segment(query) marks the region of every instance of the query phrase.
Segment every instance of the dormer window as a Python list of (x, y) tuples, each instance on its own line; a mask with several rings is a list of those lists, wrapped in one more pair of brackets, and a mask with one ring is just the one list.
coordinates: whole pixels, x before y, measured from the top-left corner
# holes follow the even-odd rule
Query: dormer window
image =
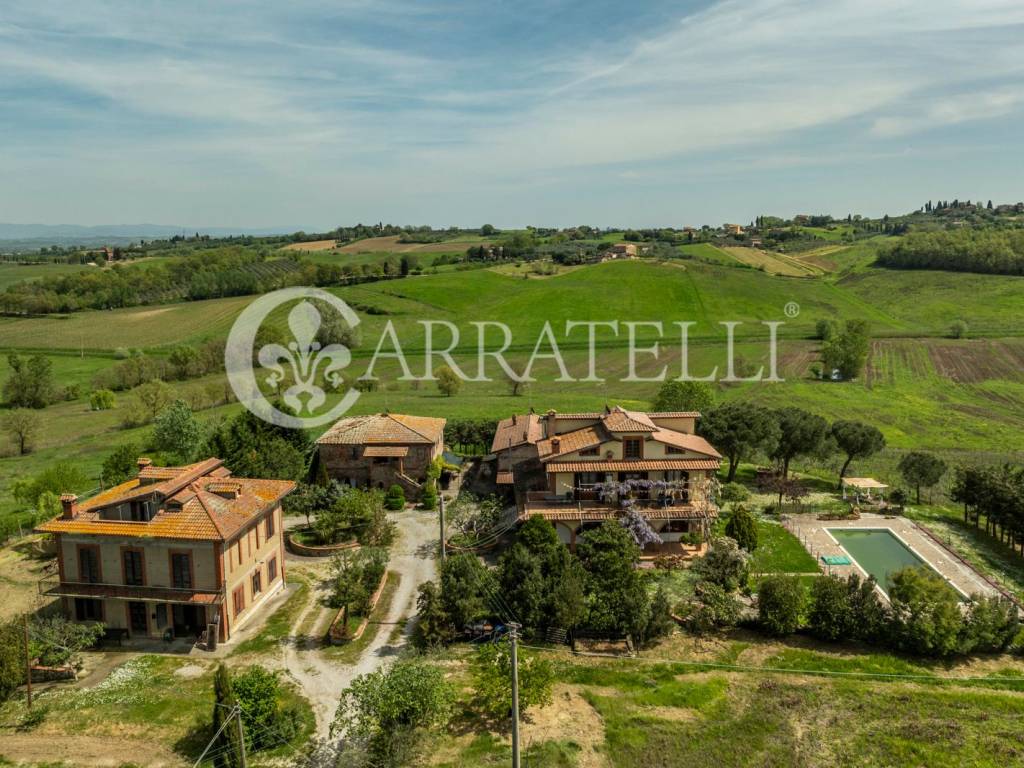
[(594, 447), (582, 449), (578, 452), (580, 456), (598, 456), (600, 453), (600, 449), (599, 445)]

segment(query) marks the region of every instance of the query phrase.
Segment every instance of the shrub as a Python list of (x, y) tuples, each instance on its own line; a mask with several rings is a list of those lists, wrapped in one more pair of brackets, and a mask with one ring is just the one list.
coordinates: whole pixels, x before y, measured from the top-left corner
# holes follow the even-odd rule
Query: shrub
[(951, 324), (950, 329), (950, 337), (954, 339), (959, 339), (964, 338), (967, 336), (969, 329), (968, 324), (964, 321), (958, 319)]
[(392, 765), (404, 761), (401, 753), (410, 750), (420, 732), (429, 728), (443, 728), (451, 718), (456, 698), (456, 690), (445, 678), (444, 670), (421, 659), (412, 658), (397, 661), (393, 666), (357, 677), (343, 693), (335, 718), (335, 724), (356, 747), (358, 751), (368, 755), (374, 765)]
[(109, 410), (115, 407), (115, 397), (113, 392), (108, 389), (96, 389), (90, 395), (90, 409), (96, 411)]
[(780, 636), (794, 633), (800, 626), (804, 607), (805, 595), (798, 578), (794, 576), (784, 575), (774, 575), (763, 579), (758, 590), (758, 615), (761, 626), (769, 633)]
[(23, 631), (20, 621), (10, 620), (0, 625), (0, 702), (5, 701), (24, 681), (25, 649)]
[(721, 491), (721, 500), (724, 502), (739, 502), (746, 501), (750, 496), (749, 490), (743, 484), (736, 482), (729, 482), (722, 486)]
[(705, 555), (694, 563), (693, 569), (705, 579), (719, 585), (728, 592), (732, 592), (745, 583), (749, 572), (749, 554), (741, 549), (734, 539), (727, 537), (719, 537), (713, 541)]
[(285, 744), (293, 740), (301, 728), (301, 716), (296, 708), (282, 706), (282, 692), (278, 674), (259, 666), (252, 666), (242, 673), (235, 676), (232, 681), (234, 694), (241, 712), (249, 749), (256, 752)]
[(736, 505), (726, 524), (725, 531), (726, 536), (736, 540), (737, 544), (744, 550), (751, 553), (758, 547), (758, 531), (756, 522), (745, 505)]
[(1011, 601), (1000, 596), (975, 596), (969, 608), (965, 622), (960, 650), (965, 653), (976, 652), (1004, 652), (1011, 646), (1020, 628), (1020, 617), (1017, 609)]
[(385, 508), (392, 511), (396, 511), (404, 509), (406, 501), (403, 489), (400, 485), (394, 484), (388, 490), (384, 500), (384, 504)]
[(891, 575), (892, 586), (889, 592), (891, 609), (891, 638), (899, 649), (923, 655), (947, 656), (957, 652), (964, 623), (957, 594), (937, 573), (924, 566), (904, 568)]
[(808, 612), (808, 628), (813, 635), (821, 640), (836, 641), (847, 640), (854, 636), (855, 631), (851, 606), (846, 583), (835, 575), (828, 575), (815, 579), (810, 594), (810, 606)]
[(716, 629), (734, 626), (738, 622), (740, 615), (740, 605), (734, 596), (712, 581), (701, 581), (695, 586), (693, 599), (679, 608), (689, 630), (698, 635), (708, 633)]
[[(488, 715), (496, 719), (506, 718), (511, 709), (511, 652), (506, 643), (488, 643), (479, 648), (472, 664), (472, 673), (478, 706)], [(551, 702), (551, 693), (554, 681), (554, 668), (547, 659), (520, 651), (518, 657), (519, 704), (521, 713), (526, 713), (531, 707), (542, 706)]]

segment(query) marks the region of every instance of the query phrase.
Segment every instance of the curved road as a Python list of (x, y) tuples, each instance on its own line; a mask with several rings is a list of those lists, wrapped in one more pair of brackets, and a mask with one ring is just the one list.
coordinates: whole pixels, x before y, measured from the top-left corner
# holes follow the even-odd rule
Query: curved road
[[(388, 569), (400, 575), (401, 579), (386, 616), (377, 624), (368, 626), (367, 631), (377, 631), (354, 665), (339, 665), (319, 654), (316, 642), (307, 647), (297, 643), (299, 630), (311, 611), (319, 611), (326, 596), (324, 585), (314, 586), (314, 597), (296, 619), (290, 633), (292, 641), (283, 645), (284, 666), (295, 679), (313, 707), (316, 717), (316, 736), (327, 738), (341, 693), (357, 676), (374, 671), (394, 658), (408, 640), (415, 611), (416, 595), (421, 584), (436, 577), (435, 551), (438, 540), (438, 520), (436, 511), (408, 510), (388, 515), (397, 526), (396, 543), (392, 545)], [(394, 643), (390, 642), (393, 628), (400, 623), (405, 624), (401, 637)]]

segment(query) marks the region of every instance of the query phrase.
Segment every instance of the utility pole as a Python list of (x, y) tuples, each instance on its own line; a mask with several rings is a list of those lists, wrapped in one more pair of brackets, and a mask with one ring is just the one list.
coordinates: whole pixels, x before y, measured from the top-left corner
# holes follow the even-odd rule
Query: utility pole
[(440, 555), (442, 563), (446, 560), (446, 541), (445, 528), (446, 530), (445, 520), (444, 495), (438, 492), (439, 506), (440, 530)]
[(517, 645), (518, 631), (521, 625), (511, 621), (508, 626), (510, 630), (511, 658), (511, 685), (512, 707), (512, 768), (520, 768), (519, 710), (518, 671)]
[[(247, 768), (247, 762), (244, 739), (244, 732), (240, 707), (236, 705), (232, 707), (229, 715), (223, 722), (218, 730), (211, 738), (203, 752), (193, 765), (193, 768), (199, 768), (208, 753), (215, 744), (224, 730), (230, 726), (232, 718), (237, 718), (237, 725), (239, 738), (240, 760), (241, 768)], [(228, 709), (226, 705), (216, 704)]]
[(237, 723), (240, 755), (240, 768), (247, 768), (247, 761), (245, 743), (245, 737), (241, 713), (240, 707), (236, 705), (235, 708), (235, 715), (237, 719)]
[(24, 640), (25, 646), (25, 665), (27, 692), (27, 706), (30, 711), (32, 707), (32, 692), (31, 665), (29, 641), (29, 629), (28, 614), (26, 613), (23, 617)]

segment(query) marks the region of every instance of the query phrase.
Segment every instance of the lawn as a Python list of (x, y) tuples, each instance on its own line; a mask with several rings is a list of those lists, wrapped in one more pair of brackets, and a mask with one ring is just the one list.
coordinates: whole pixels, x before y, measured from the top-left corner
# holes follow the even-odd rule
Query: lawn
[(51, 263), (39, 264), (23, 264), (7, 262), (0, 262), (0, 290), (4, 290), (12, 285), (22, 282), (37, 280), (47, 277), (60, 277), (86, 269), (96, 269), (87, 265)]
[(817, 573), (819, 569), (815, 561), (797, 538), (780, 524), (775, 522), (759, 519), (757, 523), (758, 531), (758, 546), (752, 555), (751, 572), (755, 574), (780, 573)]
[[(336, 646), (326, 645), (323, 650), (324, 655), (335, 661), (347, 664), (354, 663), (380, 630), (384, 619), (388, 614), (396, 591), (402, 578), (400, 574), (389, 571), (385, 587), (377, 604), (371, 612), (367, 626), (361, 637), (355, 640)], [(361, 624), (363, 616), (350, 616), (350, 625), (352, 632)]]
[[(780, 643), (749, 632), (737, 631), (727, 636), (699, 639), (679, 633), (634, 659), (577, 658), (561, 650), (543, 654), (556, 664), (558, 682), (552, 705), (525, 713), (522, 743), (539, 756), (530, 765), (590, 765), (678, 767), (695, 765), (828, 767), (876, 765), (1001, 766), (1019, 763), (1024, 757), (1017, 733), (1024, 714), (1024, 662), (1007, 656), (937, 665), (853, 648), (822, 645), (801, 637)], [(507, 734), (481, 728), (480, 721), (459, 716), (447, 733), (429, 738), (422, 755), (430, 766), (499, 765), (508, 758)], [(455, 683), (465, 683), (467, 650), (455, 647), (438, 659)], [(472, 691), (464, 687), (460, 707), (471, 713)]]

